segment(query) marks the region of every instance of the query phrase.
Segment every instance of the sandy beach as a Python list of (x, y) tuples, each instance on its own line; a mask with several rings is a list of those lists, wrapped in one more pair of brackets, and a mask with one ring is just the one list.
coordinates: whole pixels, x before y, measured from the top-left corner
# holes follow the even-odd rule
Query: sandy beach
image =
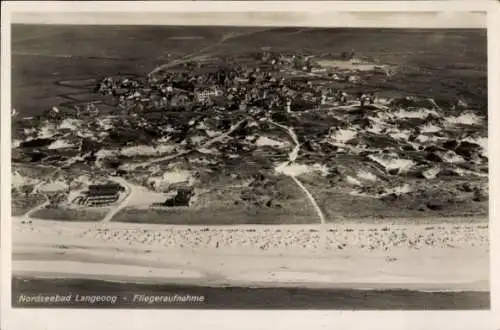
[(291, 286), (331, 288), (388, 289), (392, 288), (431, 291), (489, 290), (488, 223), (425, 225), (402, 225), (345, 223), (336, 225), (224, 226), (175, 226), (114, 223), (73, 223), (44, 220), (21, 223), (20, 218), (13, 218), (13, 276), (22, 276), (95, 279), (141, 283), (167, 283), (215, 286)]

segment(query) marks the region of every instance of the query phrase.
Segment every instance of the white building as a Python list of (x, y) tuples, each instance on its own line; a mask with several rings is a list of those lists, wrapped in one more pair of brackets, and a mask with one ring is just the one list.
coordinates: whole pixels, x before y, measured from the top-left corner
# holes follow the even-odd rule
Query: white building
[(195, 94), (197, 101), (202, 102), (208, 101), (209, 100), (213, 97), (217, 97), (222, 95), (222, 91), (215, 87), (211, 87), (213, 88), (201, 89), (196, 91)]

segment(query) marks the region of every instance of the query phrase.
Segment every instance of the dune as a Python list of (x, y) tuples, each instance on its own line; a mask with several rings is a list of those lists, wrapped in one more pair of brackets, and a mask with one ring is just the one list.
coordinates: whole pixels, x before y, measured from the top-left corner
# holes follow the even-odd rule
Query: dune
[(48, 193), (53, 192), (63, 191), (67, 189), (69, 187), (68, 186), (65, 182), (61, 181), (55, 181), (53, 182), (47, 183), (42, 185), (39, 187), (39, 191)]
[(405, 172), (411, 169), (415, 164), (415, 162), (411, 160), (398, 158), (398, 155), (393, 155), (388, 154), (384, 155), (369, 155), (368, 158), (381, 165), (388, 171), (392, 171), (396, 170), (400, 173)]
[(418, 118), (422, 119), (426, 118), (430, 115), (435, 115), (433, 116), (439, 117), (439, 115), (436, 111), (427, 109), (421, 109), (413, 111), (401, 109), (397, 112), (393, 113), (393, 116), (397, 118), (403, 119), (404, 118)]
[(409, 184), (404, 184), (403, 186), (399, 186), (391, 188), (385, 189), (385, 193), (384, 193), (379, 197), (383, 197), (385, 196), (394, 194), (396, 195), (400, 195), (412, 192), (413, 190)]
[(284, 162), (275, 166), (275, 172), (280, 173), (294, 177), (309, 173), (315, 172), (319, 172), (324, 176), (329, 173), (329, 169), (325, 165), (319, 164), (307, 165), (294, 163)]
[(395, 139), (397, 140), (408, 141), (411, 134), (411, 131), (407, 130), (394, 130), (388, 135)]
[(37, 134), (37, 128), (35, 127), (31, 127), (33, 128), (24, 128), (23, 133), (25, 134), (23, 135), (29, 136), (35, 134)]
[(335, 131), (333, 135), (332, 133), (329, 137), (335, 141), (335, 142), (344, 143), (356, 137), (358, 133), (356, 130), (350, 129), (342, 129)]
[(155, 156), (159, 154), (172, 152), (176, 147), (172, 145), (168, 145), (162, 144), (155, 147), (147, 145), (140, 145), (128, 147), (121, 149), (120, 154), (128, 157), (137, 156)]
[(111, 118), (101, 118), (97, 120), (97, 124), (99, 125), (100, 129), (105, 130), (109, 130), (114, 128), (114, 126), (113, 122)]
[(111, 157), (116, 155), (117, 153), (116, 151), (108, 149), (101, 149), (94, 155), (99, 159), (101, 159)]
[(41, 126), (38, 132), (37, 138), (42, 139), (47, 138), (51, 138), (57, 133), (57, 129), (56, 128), (53, 124), (49, 123), (44, 124), (46, 125)]
[(33, 181), (21, 175), (20, 173), (16, 171), (16, 172), (13, 173), (11, 177), (11, 183), (12, 187), (16, 188), (25, 185), (29, 184)]
[(368, 181), (372, 181), (373, 182), (378, 180), (377, 176), (370, 172), (362, 170), (360, 170), (359, 172), (358, 170), (357, 177), (360, 179)]
[(476, 125), (480, 123), (482, 119), (482, 118), (473, 113), (469, 112), (465, 112), (458, 116), (454, 116), (446, 117), (445, 120), (445, 124), (450, 125)]
[(350, 176), (347, 176), (346, 178), (346, 182), (352, 185), (361, 186), (362, 186), (362, 183), (356, 179)]
[(286, 175), (293, 176), (297, 176), (310, 172), (310, 167), (306, 165), (302, 164), (290, 164), (289, 162), (285, 162), (275, 167), (275, 171), (278, 173), (282, 173)]
[(75, 146), (67, 141), (68, 140), (59, 139), (49, 145), (47, 148), (52, 150), (57, 149), (61, 149), (74, 147), (72, 146)]
[(21, 145), (22, 141), (23, 140), (13, 139), (12, 138), (11, 147), (11, 148), (15, 148), (14, 149), (19, 147)]
[(75, 131), (79, 129), (83, 122), (80, 120), (68, 118), (66, 118), (60, 123), (59, 128), (60, 129), (66, 129), (71, 131)]
[(439, 127), (435, 125), (431, 124), (426, 124), (421, 127), (421, 132), (424, 133), (436, 133), (442, 131), (442, 128)]
[(441, 169), (437, 166), (436, 166), (422, 172), (422, 175), (427, 179), (433, 179), (440, 173)]
[(458, 155), (454, 152), (450, 150), (443, 152), (438, 152), (437, 154), (442, 158), (444, 162), (453, 163), (463, 163), (466, 161), (465, 160), (462, 156)]
[(285, 143), (281, 142), (282, 141), (275, 140), (265, 136), (262, 136), (257, 139), (255, 143), (258, 146), (265, 146), (276, 147), (280, 148), (285, 146)]

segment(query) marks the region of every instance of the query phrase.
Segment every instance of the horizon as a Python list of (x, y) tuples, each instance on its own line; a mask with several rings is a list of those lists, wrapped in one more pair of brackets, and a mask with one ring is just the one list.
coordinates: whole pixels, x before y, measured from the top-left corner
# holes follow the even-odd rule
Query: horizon
[(448, 30), (448, 31), (455, 30), (463, 30), (486, 31), (487, 27), (451, 27), (447, 28), (431, 27), (382, 27), (384, 26), (376, 27), (370, 27), (356, 26), (352, 27), (320, 26), (306, 26), (278, 25), (274, 26), (258, 25), (250, 25), (246, 26), (238, 25), (181, 25), (177, 24), (173, 25), (147, 24), (115, 24), (111, 25), (99, 24), (83, 24), (49, 23), (11, 23), (11, 26), (22, 26), (39, 27), (50, 26), (73, 27), (82, 27), (86, 26), (91, 27), (106, 27), (110, 28), (125, 27), (141, 27), (164, 28), (198, 28), (202, 27), (211, 28), (246, 28), (250, 29), (253, 28), (257, 29), (265, 27), (279, 29), (290, 29), (297, 28), (315, 30), (388, 30), (425, 31)]
[[(429, 11), (413, 12), (409, 11), (379, 12), (334, 11), (317, 13), (302, 13), (289, 11), (273, 12), (206, 12), (106, 12), (47, 12), (43, 13), (35, 12), (14, 12), (11, 18), (11, 24), (35, 25), (78, 25), (101, 26), (110, 25), (143, 26), (224, 26), (247, 27), (299, 27), (322, 28), (368, 28), (433, 29), (486, 29), (486, 12), (463, 12)], [(167, 18), (165, 14), (170, 14)]]

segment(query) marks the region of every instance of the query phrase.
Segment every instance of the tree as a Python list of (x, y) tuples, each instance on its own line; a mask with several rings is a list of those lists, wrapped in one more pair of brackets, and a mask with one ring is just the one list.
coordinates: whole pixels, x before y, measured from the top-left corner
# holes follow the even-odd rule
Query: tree
[(34, 186), (32, 185), (22, 185), (20, 189), (23, 194), (24, 194), (26, 198), (29, 197), (30, 194), (34, 192)]
[(355, 53), (354, 51), (348, 52), (345, 51), (341, 53), (341, 59), (343, 60), (347, 60), (345, 61), (351, 60), (355, 57)]

